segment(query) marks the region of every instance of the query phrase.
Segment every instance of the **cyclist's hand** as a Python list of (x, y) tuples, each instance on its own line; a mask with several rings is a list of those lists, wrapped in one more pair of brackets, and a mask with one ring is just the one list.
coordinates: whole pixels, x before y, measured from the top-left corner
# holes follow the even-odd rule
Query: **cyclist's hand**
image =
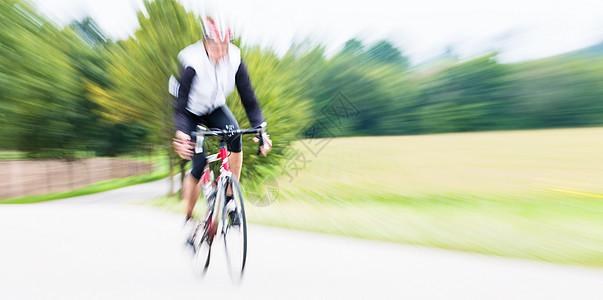
[[(269, 153), (272, 148), (272, 142), (269, 137), (266, 137), (266, 142), (268, 143), (269, 147), (270, 150), (266, 150), (264, 146), (260, 146), (260, 151), (265, 157)], [(257, 143), (260, 141), (258, 137), (254, 137), (253, 140), (253, 141)]]
[(173, 142), (173, 147), (175, 152), (182, 158), (187, 160), (191, 160), (191, 159), (194, 154), (193, 150), (193, 145), (190, 141), (190, 136), (181, 131), (177, 131), (175, 135), (175, 138)]

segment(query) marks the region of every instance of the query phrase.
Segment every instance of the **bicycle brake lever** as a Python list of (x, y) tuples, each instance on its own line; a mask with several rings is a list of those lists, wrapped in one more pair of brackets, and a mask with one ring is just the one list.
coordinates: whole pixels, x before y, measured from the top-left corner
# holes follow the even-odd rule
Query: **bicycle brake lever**
[(260, 152), (261, 154), (260, 147), (263, 146), (266, 151), (268, 151), (270, 150), (270, 146), (268, 142), (267, 143), (267, 139), (269, 136), (267, 133), (267, 128), (266, 130), (267, 124), (266, 122), (262, 122), (259, 127), (261, 128), (260, 131), (258, 138), (259, 138), (259, 145), (257, 155), (259, 156)]
[(263, 140), (261, 136), (262, 135), (257, 135), (259, 136), (255, 136), (259, 139), (259, 142), (257, 143), (259, 143), (257, 152), (256, 153), (257, 156), (260, 156), (261, 152), (260, 148), (263, 144)]

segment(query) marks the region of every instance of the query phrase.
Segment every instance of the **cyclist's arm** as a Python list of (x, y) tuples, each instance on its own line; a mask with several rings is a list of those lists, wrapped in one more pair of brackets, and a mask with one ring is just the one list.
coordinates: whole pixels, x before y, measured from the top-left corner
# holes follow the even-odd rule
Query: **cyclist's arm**
[(180, 131), (187, 134), (191, 134), (188, 131), (188, 123), (186, 113), (186, 108), (188, 104), (188, 99), (192, 81), (196, 73), (192, 67), (186, 67), (183, 71), (180, 78), (180, 86), (178, 92), (178, 96), (175, 107), (174, 119), (174, 123), (177, 131)]
[(263, 115), (258, 103), (253, 89), (251, 83), (247, 69), (244, 63), (241, 62), (237, 71), (235, 78), (236, 87), (239, 94), (249, 120), (252, 127), (256, 127), (263, 122)]

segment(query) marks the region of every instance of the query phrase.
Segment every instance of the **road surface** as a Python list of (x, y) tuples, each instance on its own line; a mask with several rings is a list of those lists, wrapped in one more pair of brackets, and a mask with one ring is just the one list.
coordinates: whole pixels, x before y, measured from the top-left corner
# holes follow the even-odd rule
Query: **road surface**
[(192, 254), (183, 246), (180, 229), (184, 223), (181, 216), (155, 208), (135, 204), (165, 193), (168, 182), (161, 181), (93, 195), (30, 205), (0, 205), (0, 299), (206, 299), (210, 297), (237, 299), (603, 299), (603, 269), (565, 266), (551, 264), (349, 238), (253, 225), (249, 226), (249, 247), (246, 271), (242, 283), (234, 284), (225, 271), (225, 260), (220, 242), (212, 252), (212, 261), (206, 277), (197, 276), (192, 267)]

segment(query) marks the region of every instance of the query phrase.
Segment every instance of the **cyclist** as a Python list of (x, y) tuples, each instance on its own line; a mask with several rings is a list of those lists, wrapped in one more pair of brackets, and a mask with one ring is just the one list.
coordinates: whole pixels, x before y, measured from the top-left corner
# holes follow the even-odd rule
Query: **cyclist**
[[(180, 79), (180, 85), (178, 89), (174, 120), (176, 128), (174, 150), (181, 158), (190, 160), (194, 153), (193, 147), (190, 143), (190, 134), (198, 124), (202, 124), (209, 128), (227, 129), (226, 125), (233, 125), (235, 130), (239, 128), (236, 119), (225, 103), (226, 98), (236, 87), (252, 127), (260, 125), (263, 121), (263, 117), (250, 81), (247, 69), (241, 58), (240, 49), (230, 42), (233, 37), (231, 28), (220, 18), (204, 17), (202, 24), (203, 33), (202, 40), (183, 49), (178, 55), (179, 60), (183, 68)], [(201, 191), (200, 179), (206, 162), (205, 154), (194, 157), (192, 172), (183, 180), (182, 193), (182, 200), (186, 202), (186, 210), (185, 233), (190, 241), (195, 226), (192, 217), (193, 210)], [(227, 138), (227, 148), (230, 153), (229, 160), (229, 167), (235, 177), (239, 180), (243, 160), (241, 135)], [(269, 151), (261, 146), (260, 150), (265, 157)], [(267, 142), (271, 147), (272, 143), (268, 138)], [(260, 141), (256, 136), (254, 142)]]

